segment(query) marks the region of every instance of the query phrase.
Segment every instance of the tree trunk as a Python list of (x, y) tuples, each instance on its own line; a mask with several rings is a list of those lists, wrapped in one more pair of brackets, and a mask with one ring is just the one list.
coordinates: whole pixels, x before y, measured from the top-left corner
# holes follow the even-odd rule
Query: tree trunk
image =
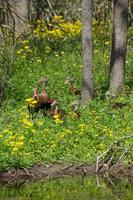
[(114, 8), (113, 17), (113, 30), (112, 41), (111, 58), (110, 63), (109, 82), (109, 91), (114, 94), (118, 93), (123, 87), (124, 85), (125, 66), (126, 55), (127, 47), (127, 28), (128, 10), (128, 0), (114, 0), (113, 3)]
[(27, 27), (28, 18), (29, 4), (30, 0), (10, 0), (9, 2), (10, 4), (12, 21), (14, 21), (15, 25), (15, 32), (18, 33), (22, 33), (26, 31)]
[(92, 29), (92, 0), (82, 0), (82, 53), (83, 67), (82, 84), (81, 104), (81, 105), (85, 105), (92, 99), (93, 95), (93, 46)]

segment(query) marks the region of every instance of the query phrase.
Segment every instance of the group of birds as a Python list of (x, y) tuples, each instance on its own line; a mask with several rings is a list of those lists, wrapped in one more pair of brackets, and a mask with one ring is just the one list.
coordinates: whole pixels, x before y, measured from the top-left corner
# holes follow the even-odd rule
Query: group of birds
[[(42, 90), (41, 93), (38, 94), (38, 90), (35, 88), (33, 89), (33, 93), (32, 102), (29, 102), (28, 105), (29, 114), (32, 119), (32, 120), (36, 117), (40, 110), (42, 110), (43, 116), (49, 116), (54, 118), (54, 117), (58, 115), (58, 118), (64, 118), (66, 114), (64, 110), (59, 109), (59, 100), (57, 99), (51, 99), (47, 93), (46, 86), (46, 85), (48, 81), (47, 77), (43, 77), (45, 78), (38, 80), (38, 84), (42, 86)], [(80, 98), (81, 96), (81, 90), (78, 89), (74, 87), (74, 79), (68, 76), (65, 82), (67, 85), (69, 94), (75, 95), (79, 95)], [(75, 118), (79, 118), (80, 114), (78, 111), (79, 103), (80, 102), (76, 100), (71, 103), (71, 110), (74, 117)], [(127, 104), (120, 102), (115, 102), (112, 104), (112, 108), (114, 109), (121, 108), (121, 109), (126, 106), (127, 106)]]
[[(46, 85), (48, 81), (47, 77), (43, 77), (45, 78), (38, 80), (38, 84), (41, 85), (42, 89), (41, 93), (38, 93), (38, 91), (35, 87), (33, 90), (33, 93), (32, 102), (29, 102), (28, 105), (29, 114), (32, 119), (32, 120), (36, 117), (40, 110), (42, 110), (43, 116), (48, 116), (53, 117), (58, 115), (58, 118), (62, 119), (65, 115), (65, 113), (63, 110), (59, 109), (59, 100), (57, 99), (51, 99), (47, 93), (46, 86)], [(74, 82), (74, 81), (72, 78), (68, 77), (67, 78), (65, 82), (68, 86), (68, 91), (70, 94), (81, 95), (81, 91), (73, 86)], [(77, 118), (79, 117), (79, 113), (77, 110), (79, 105), (79, 101), (76, 100), (71, 103), (72, 112), (76, 119)], [(34, 104), (31, 104), (32, 103)]]

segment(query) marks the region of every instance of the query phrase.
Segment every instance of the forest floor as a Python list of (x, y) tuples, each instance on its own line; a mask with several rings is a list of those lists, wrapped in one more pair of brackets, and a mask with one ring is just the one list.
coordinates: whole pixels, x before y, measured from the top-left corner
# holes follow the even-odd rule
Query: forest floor
[[(45, 58), (45, 63), (40, 64), (31, 62), (31, 60), (17, 60), (14, 66), (15, 70), (9, 81), (7, 91), (7, 96), (0, 109), (0, 137), (1, 141), (0, 152), (0, 171), (15, 168), (30, 167), (41, 161), (51, 163), (57, 162), (77, 164), (78, 163), (87, 163), (91, 164), (95, 163), (96, 157), (106, 151), (115, 141), (132, 134), (133, 126), (132, 119), (133, 101), (132, 84), (131, 51), (128, 52), (125, 88), (118, 96), (112, 99), (106, 99), (105, 95), (107, 88), (106, 59), (101, 60), (102, 54), (100, 49), (95, 57), (95, 98), (85, 107), (79, 106), (78, 109), (79, 117), (75, 117), (70, 104), (74, 101), (80, 101), (80, 96), (69, 94), (67, 86), (65, 83), (67, 76), (73, 77), (74, 81), (74, 87), (79, 88), (81, 87), (81, 72), (82, 74), (81, 57), (79, 52), (64, 52), (63, 55), (58, 53), (58, 58), (53, 55)], [(58, 98), (60, 103), (59, 107), (66, 113), (64, 119), (58, 120), (52, 118), (48, 116), (44, 117), (39, 113), (38, 118), (33, 121), (30, 119), (27, 107), (26, 99), (33, 96), (32, 91), (33, 87), (37, 87), (40, 93), (41, 89), (37, 82), (40, 78), (46, 76), (47, 76), (49, 80), (47, 87), (47, 92), (52, 99)], [(116, 156), (117, 158), (122, 155), (123, 148), (124, 149), (129, 151), (122, 157), (126, 164), (132, 163), (133, 157), (132, 151), (133, 145), (133, 138), (129, 138), (121, 143), (121, 149)], [(106, 62), (101, 65), (99, 64), (102, 62)], [(115, 158), (113, 162), (115, 163)]]
[(73, 165), (56, 163), (52, 164), (45, 164), (41, 163), (36, 165), (31, 168), (23, 168), (15, 170), (9, 170), (5, 172), (1, 172), (0, 175), (0, 182), (4, 183), (13, 184), (20, 184), (24, 183), (28, 181), (37, 180), (46, 178), (47, 179), (51, 179), (68, 176), (80, 175), (84, 177), (87, 176), (97, 175), (102, 176), (102, 175), (107, 176), (111, 178), (117, 178), (119, 179), (123, 177), (126, 177), (130, 179), (133, 179), (133, 165), (126, 166), (122, 164), (116, 165), (118, 166), (115, 165), (106, 170), (103, 169), (98, 172), (100, 173), (96, 173), (96, 169), (95, 165), (81, 165)]
[[(108, 25), (104, 31), (103, 24), (98, 29), (96, 28), (94, 32), (94, 98), (86, 107), (78, 105), (77, 115), (73, 112), (72, 103), (76, 101), (80, 102), (80, 96), (75, 94), (69, 94), (68, 85), (65, 84), (68, 77), (73, 78), (74, 82), (74, 88), (81, 90), (82, 82), (82, 73), (83, 69), (81, 53), (81, 40), (80, 36), (74, 37), (68, 37), (64, 40), (53, 38), (50, 42), (44, 40), (43, 36), (34, 36), (18, 41), (18, 46), (15, 52), (15, 56), (11, 63), (8, 60), (7, 51), (3, 52), (3, 63), (8, 65), (11, 64), (12, 71), (8, 79), (5, 98), (0, 107), (0, 168), (1, 178), (4, 177), (16, 179), (21, 173), (26, 177), (33, 176), (45, 176), (47, 171), (48, 175), (55, 166), (48, 168), (43, 165), (45, 173), (39, 172), (38, 165), (28, 170), (31, 167), (40, 162), (49, 163), (72, 163), (76, 173), (76, 169), (77, 163), (81, 163), (86, 167), (85, 163), (94, 165), (96, 161), (96, 157), (109, 149), (110, 145), (122, 138), (127, 137), (133, 133), (132, 113), (133, 109), (133, 83), (132, 76), (133, 72), (132, 63), (132, 48), (128, 48), (126, 61), (125, 84), (122, 92), (112, 98), (107, 96), (108, 86), (108, 76), (110, 57), (110, 53), (111, 43)], [(37, 88), (39, 94), (42, 90), (37, 81), (44, 77), (48, 77), (48, 82), (46, 89), (50, 99), (59, 99), (59, 109), (64, 112), (64, 119), (55, 119), (49, 116), (42, 116), (41, 111), (38, 115), (37, 119), (31, 121), (27, 106), (28, 102), (33, 96), (33, 88)], [(127, 165), (133, 163), (133, 137), (128, 139), (123, 140), (120, 145), (113, 146), (120, 151), (115, 151), (111, 161), (114, 165), (119, 159)], [(132, 31), (129, 30), (128, 44), (132, 47)], [(65, 172), (59, 169), (63, 166), (58, 164), (58, 174)], [(103, 34), (107, 28), (108, 33), (103, 38)], [(130, 169), (127, 169), (127, 175), (133, 173), (128, 173)], [(65, 173), (72, 169), (71, 166)], [(42, 34), (42, 28), (39, 33)], [(2, 171), (8, 171), (3, 174)], [(15, 171), (11, 169), (19, 169)], [(81, 173), (83, 173), (81, 168)]]

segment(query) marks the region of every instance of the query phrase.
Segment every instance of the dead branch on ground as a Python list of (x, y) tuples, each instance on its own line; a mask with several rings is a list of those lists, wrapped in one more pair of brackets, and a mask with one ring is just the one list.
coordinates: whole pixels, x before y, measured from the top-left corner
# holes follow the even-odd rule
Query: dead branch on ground
[(127, 148), (121, 147), (121, 145), (124, 141), (128, 139), (133, 138), (133, 134), (129, 135), (128, 135), (121, 138), (117, 140), (112, 144), (110, 146), (107, 150), (98, 156), (96, 158), (96, 173), (98, 173), (101, 169), (108, 170), (111, 166), (115, 164), (118, 165), (124, 156), (129, 150), (129, 148)]

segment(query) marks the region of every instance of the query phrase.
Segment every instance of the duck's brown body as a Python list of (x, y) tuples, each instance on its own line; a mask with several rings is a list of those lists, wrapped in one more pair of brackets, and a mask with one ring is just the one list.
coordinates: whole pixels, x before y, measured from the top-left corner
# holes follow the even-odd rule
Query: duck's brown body
[(112, 105), (112, 108), (117, 109), (117, 108), (121, 108), (122, 109), (124, 107), (128, 105), (126, 103), (116, 102)]
[(70, 94), (77, 95), (81, 95), (81, 91), (73, 86), (74, 82), (74, 80), (72, 78), (68, 77), (65, 83), (68, 85), (68, 91)]
[(79, 95), (81, 95), (81, 91), (73, 86), (74, 85), (70, 84), (68, 86), (68, 90), (70, 94)]
[(34, 89), (33, 92), (33, 99), (37, 100), (36, 101), (36, 102), (32, 108), (31, 109), (30, 105), (28, 105), (28, 109), (30, 114), (32, 115), (32, 119), (34, 118), (34, 114), (38, 113), (41, 108), (43, 111), (43, 115), (46, 115), (48, 110), (52, 109), (51, 108), (51, 105), (53, 101), (54, 100), (51, 100), (47, 93), (45, 86), (46, 82), (44, 81), (40, 81), (42, 82), (38, 82), (42, 85), (42, 89), (41, 94), (38, 94), (37, 89)]
[(48, 116), (50, 116), (54, 118), (56, 117), (54, 116), (58, 116), (59, 119), (63, 119), (65, 115), (65, 112), (64, 111), (59, 109), (59, 102), (57, 100), (53, 100), (52, 104), (50, 105), (53, 106), (53, 109), (50, 109), (48, 112)]

